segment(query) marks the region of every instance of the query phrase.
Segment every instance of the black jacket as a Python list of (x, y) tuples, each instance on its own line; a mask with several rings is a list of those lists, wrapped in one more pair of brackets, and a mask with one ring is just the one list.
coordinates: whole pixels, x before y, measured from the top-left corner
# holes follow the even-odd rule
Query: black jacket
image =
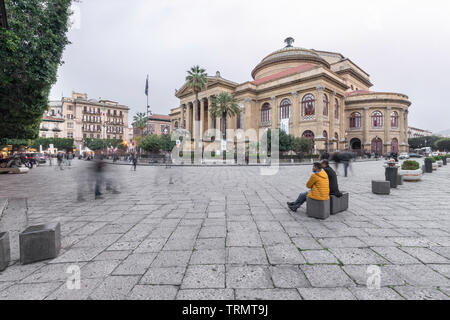
[(328, 166), (325, 168), (324, 169), (328, 176), (329, 180), (330, 195), (334, 195), (341, 198), (342, 194), (339, 190), (337, 176), (334, 170), (329, 166)]

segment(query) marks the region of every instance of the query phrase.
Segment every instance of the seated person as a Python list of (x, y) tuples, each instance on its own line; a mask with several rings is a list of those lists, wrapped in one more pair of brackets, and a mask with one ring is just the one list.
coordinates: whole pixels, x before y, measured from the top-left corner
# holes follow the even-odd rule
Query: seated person
[(327, 160), (321, 160), (321, 165), (323, 169), (327, 174), (328, 175), (329, 183), (330, 195), (333, 195), (337, 197), (342, 197), (342, 193), (339, 191), (338, 182), (337, 176), (335, 171), (329, 166), (329, 161)]
[(311, 190), (308, 192), (301, 193), (298, 198), (295, 202), (288, 202), (288, 206), (290, 210), (296, 212), (299, 207), (306, 201), (308, 197), (314, 200), (329, 200), (329, 182), (327, 173), (323, 170), (320, 163), (315, 162), (312, 169), (313, 173), (310, 178), (306, 185)]

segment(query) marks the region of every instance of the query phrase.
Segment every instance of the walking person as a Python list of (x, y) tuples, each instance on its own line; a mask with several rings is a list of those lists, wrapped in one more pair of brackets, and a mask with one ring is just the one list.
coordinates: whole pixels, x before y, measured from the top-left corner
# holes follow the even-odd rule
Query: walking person
[(63, 156), (61, 152), (60, 151), (57, 155), (57, 161), (58, 167), (61, 169), (59, 170), (63, 170), (62, 164), (63, 162)]
[(137, 155), (135, 154), (132, 159), (133, 167), (134, 167), (134, 171), (136, 171), (137, 163), (138, 162)]
[(74, 157), (72, 152), (69, 152), (67, 156), (68, 165), (71, 166), (72, 161)]
[(289, 202), (287, 203), (290, 210), (296, 213), (299, 207), (306, 201), (308, 197), (314, 200), (329, 200), (330, 196), (328, 195), (330, 194), (329, 181), (327, 173), (322, 169), (322, 165), (317, 162), (313, 164), (312, 172), (313, 172), (309, 180), (305, 186), (310, 189), (310, 191), (301, 193), (295, 202)]

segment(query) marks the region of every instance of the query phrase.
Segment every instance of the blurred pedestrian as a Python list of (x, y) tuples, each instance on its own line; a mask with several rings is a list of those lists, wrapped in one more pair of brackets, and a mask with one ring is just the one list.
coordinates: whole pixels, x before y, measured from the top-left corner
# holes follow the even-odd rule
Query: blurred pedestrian
[(63, 170), (62, 164), (63, 162), (63, 154), (60, 152), (58, 152), (57, 157), (57, 161), (58, 167), (61, 169), (59, 170)]
[(72, 152), (69, 152), (67, 156), (68, 165), (71, 166), (72, 161), (74, 157)]
[(132, 159), (132, 163), (134, 168), (134, 171), (136, 171), (137, 163), (138, 162), (137, 155), (135, 154)]

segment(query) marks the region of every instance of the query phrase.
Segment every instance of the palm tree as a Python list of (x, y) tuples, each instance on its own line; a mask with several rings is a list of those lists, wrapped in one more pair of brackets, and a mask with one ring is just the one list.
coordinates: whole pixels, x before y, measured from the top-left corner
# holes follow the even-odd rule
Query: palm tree
[(139, 112), (133, 117), (134, 127), (139, 129), (142, 131), (147, 125), (147, 118), (145, 113)]
[(223, 130), (222, 134), (223, 140), (226, 140), (226, 120), (227, 116), (234, 116), (239, 115), (240, 109), (234, 96), (226, 92), (222, 92), (217, 96), (213, 96), (211, 105), (210, 110), (211, 115), (214, 119), (220, 117), (223, 124)]
[(187, 71), (187, 74), (186, 79), (188, 87), (192, 89), (195, 95), (196, 103), (196, 112), (194, 112), (195, 116), (195, 118), (193, 117), (195, 119), (198, 113), (199, 107), (198, 93), (204, 89), (206, 87), (207, 83), (207, 74), (205, 69), (201, 68), (198, 65), (196, 66), (191, 67), (191, 69)]

